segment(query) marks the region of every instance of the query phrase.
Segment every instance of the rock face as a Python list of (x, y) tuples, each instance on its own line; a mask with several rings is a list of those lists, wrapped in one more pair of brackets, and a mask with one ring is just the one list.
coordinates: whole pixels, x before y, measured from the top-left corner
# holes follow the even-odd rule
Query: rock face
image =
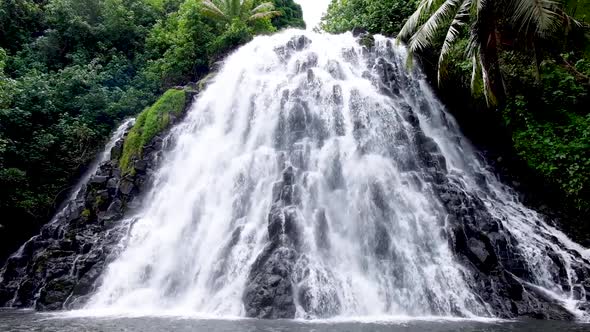
[[(82, 188), (74, 200), (68, 202), (61, 213), (50, 223), (43, 227), (40, 234), (31, 239), (23, 246), (21, 251), (9, 258), (0, 273), (0, 307), (33, 307), (38, 310), (56, 310), (77, 308), (84, 304), (89, 294), (94, 290), (105, 267), (117, 254), (117, 245), (129, 229), (119, 222), (125, 214), (131, 212), (138, 206), (142, 193), (149, 186), (153, 171), (157, 165), (158, 157), (164, 146), (162, 133), (145, 146), (142, 160), (134, 160), (134, 171), (129, 174), (122, 175), (119, 164), (125, 136), (116, 142), (110, 153), (111, 159), (100, 165), (97, 171)], [(188, 101), (192, 100), (194, 93), (189, 95)]]
[(298, 203), (297, 192), (297, 185), (295, 181), (295, 169), (291, 166), (287, 166), (283, 172), (283, 179), (275, 184), (273, 190), (273, 204), (268, 217), (268, 232), (270, 242), (257, 259), (251, 269), (243, 299), (247, 316), (267, 319), (294, 318), (296, 311), (292, 275), (295, 263), (298, 257), (297, 245), (299, 241), (297, 211), (295, 207)]

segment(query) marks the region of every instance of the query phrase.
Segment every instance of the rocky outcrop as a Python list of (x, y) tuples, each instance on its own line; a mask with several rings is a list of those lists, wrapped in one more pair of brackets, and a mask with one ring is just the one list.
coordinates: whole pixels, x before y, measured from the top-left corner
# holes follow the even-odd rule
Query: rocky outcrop
[(268, 228), (269, 242), (252, 267), (247, 283), (243, 298), (247, 316), (267, 319), (294, 318), (296, 311), (294, 289), (292, 277), (294, 267), (299, 255), (297, 249), (299, 241), (297, 205), (301, 202), (298, 196), (299, 191), (295, 180), (296, 175), (293, 166), (289, 165), (284, 169), (282, 179), (273, 186), (273, 204), (268, 217)]
[[(130, 223), (122, 223), (121, 219), (126, 215), (132, 215), (133, 211), (140, 206), (142, 195), (151, 184), (152, 174), (157, 166), (160, 154), (166, 146), (164, 140), (165, 130), (156, 136), (144, 147), (142, 157), (133, 159), (133, 171), (123, 174), (119, 166), (125, 137), (116, 142), (110, 153), (111, 158), (99, 166), (98, 170), (81, 189), (75, 199), (69, 202), (53, 221), (42, 228), (41, 233), (27, 242), (20, 251), (8, 259), (4, 268), (0, 272), (0, 307), (8, 306), (17, 307), (33, 307), (39, 310), (55, 310), (77, 308), (84, 304), (89, 294), (94, 290), (105, 267), (118, 253), (117, 246), (128, 230)], [(195, 93), (188, 92), (186, 111)], [(168, 128), (179, 120), (173, 119)]]

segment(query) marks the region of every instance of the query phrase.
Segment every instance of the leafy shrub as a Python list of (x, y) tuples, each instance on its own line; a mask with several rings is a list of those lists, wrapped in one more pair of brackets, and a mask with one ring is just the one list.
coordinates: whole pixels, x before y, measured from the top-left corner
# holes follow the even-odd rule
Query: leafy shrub
[[(509, 99), (503, 111), (503, 117), (513, 134), (514, 147), (522, 159), (526, 161), (529, 167), (560, 188), (573, 203), (576, 208), (583, 211), (590, 208), (590, 111), (586, 108), (590, 100), (588, 84), (580, 81), (566, 68), (554, 61), (544, 61), (541, 66), (539, 72), (540, 77), (538, 83), (529, 83), (518, 88), (519, 94)], [(520, 70), (513, 69), (512, 75), (508, 77), (516, 91), (518, 82), (534, 82), (534, 73), (525, 74)], [(580, 74), (589, 74), (586, 60), (582, 59), (576, 62)]]

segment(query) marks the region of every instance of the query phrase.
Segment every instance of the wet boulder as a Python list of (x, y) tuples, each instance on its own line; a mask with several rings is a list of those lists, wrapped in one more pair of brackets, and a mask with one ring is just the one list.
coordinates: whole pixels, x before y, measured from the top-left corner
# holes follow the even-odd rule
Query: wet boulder
[(68, 297), (75, 285), (75, 280), (70, 276), (66, 276), (48, 281), (45, 287), (41, 290), (40, 295), (35, 308), (40, 311), (50, 311), (63, 309), (63, 301)]
[(296, 255), (294, 250), (284, 247), (278, 247), (274, 244), (269, 244), (253, 266), (251, 270), (243, 297), (247, 317), (267, 319), (291, 319), (295, 317), (296, 310), (294, 298), (294, 290), (290, 275), (292, 271)]

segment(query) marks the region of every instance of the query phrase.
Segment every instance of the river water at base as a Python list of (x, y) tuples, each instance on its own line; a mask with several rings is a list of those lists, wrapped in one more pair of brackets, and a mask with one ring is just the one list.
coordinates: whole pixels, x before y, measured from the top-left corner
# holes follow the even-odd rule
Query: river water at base
[(0, 311), (0, 332), (152, 332), (198, 332), (202, 331), (211, 332), (252, 332), (256, 331), (269, 332), (419, 332), (573, 332), (590, 331), (590, 324), (584, 324), (572, 322), (541, 321), (533, 320), (506, 321), (494, 320), (480, 320), (476, 321), (468, 320), (426, 318), (422, 319), (387, 318), (371, 320), (365, 317), (361, 320), (349, 319), (341, 321), (337, 319), (314, 321), (286, 320), (274, 320), (234, 319), (226, 320), (206, 318), (161, 316), (163, 317), (145, 316), (117, 317), (113, 316), (85, 317), (68, 314), (42, 314), (31, 311)]

